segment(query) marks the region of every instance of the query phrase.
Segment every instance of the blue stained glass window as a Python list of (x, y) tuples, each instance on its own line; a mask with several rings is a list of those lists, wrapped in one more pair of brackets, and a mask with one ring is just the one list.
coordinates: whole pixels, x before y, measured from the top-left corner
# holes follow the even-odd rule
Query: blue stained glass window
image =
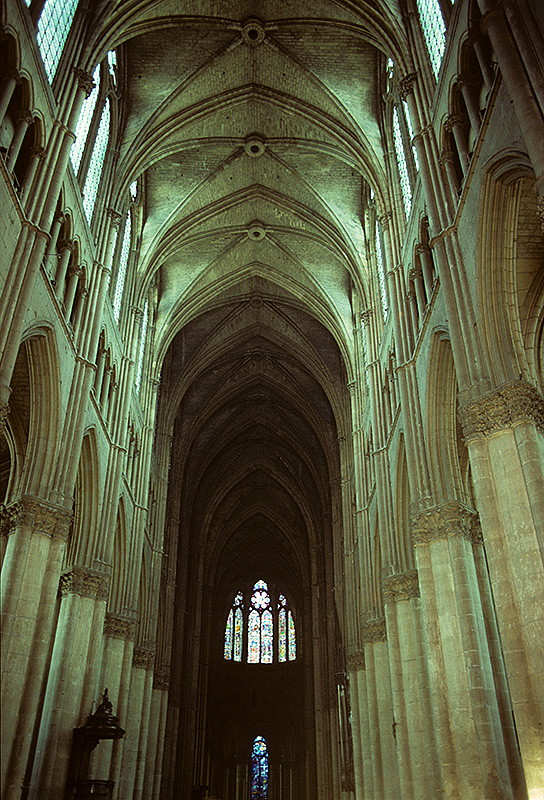
[(266, 741), (263, 736), (257, 736), (253, 742), (252, 753), (251, 793), (251, 800), (267, 800), (268, 796), (268, 774), (269, 768), (268, 757), (268, 753)]
[(109, 139), (110, 127), (110, 102), (107, 97), (102, 114), (83, 190), (83, 207), (88, 220), (91, 221), (98, 191), (104, 160)]
[(243, 632), (243, 614), (242, 609), (238, 607), (235, 612), (235, 628), (234, 651), (234, 660), (240, 662), (242, 658)]
[(37, 34), (37, 41), (49, 81), (53, 81), (74, 16), (79, 0), (46, 0), (38, 21)]
[(438, 0), (416, 0), (423, 32), (430, 58), (431, 64), (435, 77), (438, 78), (441, 64), (445, 48), (445, 39), (446, 29)]
[(131, 240), (131, 216), (129, 211), (126, 219), (119, 261), (119, 265), (116, 285), (113, 302), (113, 311), (115, 322), (119, 321), (121, 306), (129, 256)]
[(90, 95), (84, 100), (75, 131), (75, 139), (70, 152), (70, 158), (74, 171), (77, 175), (83, 154), (89, 130), (93, 116), (98, 97), (100, 85), (100, 65), (98, 65), (93, 75), (93, 81), (95, 85)]
[(398, 110), (395, 106), (393, 113), (393, 127), (394, 141), (400, 180), (405, 212), (407, 219), (410, 213), (412, 200), (412, 192), (408, 172), (401, 131), (398, 114)]

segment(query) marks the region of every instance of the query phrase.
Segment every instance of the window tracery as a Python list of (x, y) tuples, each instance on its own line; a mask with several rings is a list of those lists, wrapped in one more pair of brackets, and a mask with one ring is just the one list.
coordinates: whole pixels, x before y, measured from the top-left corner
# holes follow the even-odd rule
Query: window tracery
[(294, 617), (285, 594), (279, 593), (275, 605), (266, 582), (261, 579), (254, 584), (246, 610), (243, 593), (238, 590), (227, 616), (224, 637), (224, 659), (238, 661), (243, 660), (244, 646), (248, 663), (272, 663), (276, 657), (279, 662), (295, 661), (297, 652), (296, 637)]
[(445, 41), (446, 29), (440, 5), (438, 0), (417, 0), (417, 4), (420, 21), (428, 51), (432, 69), (436, 80), (438, 77), (445, 49)]
[(37, 41), (44, 64), (46, 73), (50, 83), (54, 79), (79, 0), (46, 0), (41, 14), (38, 21), (37, 34)]
[(83, 190), (83, 207), (87, 218), (90, 224), (93, 213), (103, 168), (109, 138), (110, 128), (110, 99), (106, 98), (89, 166)]

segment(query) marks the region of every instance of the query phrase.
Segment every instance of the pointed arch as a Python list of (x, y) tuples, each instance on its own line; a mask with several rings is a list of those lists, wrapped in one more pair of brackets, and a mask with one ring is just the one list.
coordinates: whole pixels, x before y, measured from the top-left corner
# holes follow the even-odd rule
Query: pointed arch
[(98, 466), (99, 460), (95, 429), (90, 429), (83, 438), (74, 492), (74, 519), (71, 533), (66, 551), (64, 567), (66, 568), (78, 565), (91, 567), (97, 554), (99, 525), (98, 524), (99, 470)]

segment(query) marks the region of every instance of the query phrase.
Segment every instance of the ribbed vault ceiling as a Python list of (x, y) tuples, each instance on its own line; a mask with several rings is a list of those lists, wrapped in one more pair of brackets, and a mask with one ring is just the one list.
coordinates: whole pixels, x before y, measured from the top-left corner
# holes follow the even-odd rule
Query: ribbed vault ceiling
[(267, 2), (148, 2), (115, 9), (108, 27), (109, 37), (122, 30), (123, 105), (128, 118), (119, 147), (119, 192), (138, 176), (144, 187), (144, 221), (140, 245), (141, 286), (156, 282), (159, 300), (155, 337), (157, 371), (162, 371), (163, 413), (173, 422), (185, 529), (206, 542), (206, 556), (219, 578), (243, 557), (275, 566), (292, 584), (309, 580), (308, 553), (318, 545), (325, 552), (324, 537), (331, 527), (339, 478), (338, 435), (342, 435), (353, 354), (353, 293), (364, 307), (368, 275), (362, 224), (362, 186), (379, 187), (385, 180), (378, 114), (385, 51), (392, 52), (399, 16), (394, 4), (271, 0)]

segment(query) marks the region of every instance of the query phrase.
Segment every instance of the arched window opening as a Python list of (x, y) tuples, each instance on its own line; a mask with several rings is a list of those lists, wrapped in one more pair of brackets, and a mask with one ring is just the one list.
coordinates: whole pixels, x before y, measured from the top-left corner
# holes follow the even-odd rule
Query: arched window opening
[(393, 111), (393, 135), (401, 188), (406, 219), (410, 215), (412, 200), (412, 191), (409, 176), (408, 169), (401, 130), (398, 110), (396, 106)]
[(421, 24), (430, 59), (432, 69), (436, 79), (438, 78), (445, 49), (445, 38), (446, 30), (443, 17), (440, 6), (439, 0), (417, 0), (417, 5)]
[(122, 300), (126, 276), (128, 261), (130, 252), (131, 234), (131, 215), (129, 210), (127, 215), (125, 225), (119, 260), (119, 265), (113, 303), (113, 311), (115, 322), (119, 321)]
[(375, 236), (376, 258), (378, 274), (378, 279), (382, 305), (383, 318), (386, 318), (388, 311), (388, 301), (386, 285), (384, 261), (383, 257), (381, 227), (377, 218), (376, 219), (375, 228)]
[(46, 73), (50, 83), (54, 79), (75, 13), (79, 0), (46, 0), (38, 22), (37, 35), (37, 41), (44, 64)]
[(268, 774), (269, 770), (268, 751), (266, 741), (263, 736), (256, 736), (253, 743), (252, 750), (251, 793), (251, 800), (267, 800), (268, 796)]
[(136, 392), (139, 392), (141, 382), (143, 362), (147, 333), (149, 309), (149, 301), (146, 300), (143, 313), (141, 334), (135, 382)]
[(83, 207), (87, 218), (90, 223), (93, 213), (97, 195), (109, 138), (110, 128), (110, 103), (109, 98), (107, 98), (103, 109), (97, 134), (83, 190)]
[(276, 657), (279, 662), (295, 661), (297, 652), (295, 625), (294, 617), (285, 594), (278, 594), (275, 604), (266, 582), (260, 579), (253, 586), (247, 606), (244, 602), (244, 595), (239, 590), (227, 615), (224, 638), (224, 660), (242, 661), (245, 655), (248, 663), (258, 663), (265, 664), (272, 663)]
[(84, 100), (75, 131), (75, 140), (70, 152), (70, 158), (74, 172), (77, 175), (81, 162), (91, 123), (97, 102), (100, 88), (100, 63), (96, 68), (93, 77), (94, 87), (89, 96)]

